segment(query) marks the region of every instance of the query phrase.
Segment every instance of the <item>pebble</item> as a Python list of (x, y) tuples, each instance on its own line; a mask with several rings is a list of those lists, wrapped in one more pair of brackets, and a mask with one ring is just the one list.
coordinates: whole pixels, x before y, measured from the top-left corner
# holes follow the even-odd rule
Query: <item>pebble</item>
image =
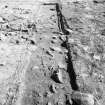
[(51, 102), (48, 102), (47, 105), (52, 105)]
[(70, 29), (69, 29), (65, 29), (71, 33), (74, 31)]
[(28, 45), (27, 48), (29, 51), (35, 51), (38, 47), (35, 45)]
[(58, 64), (59, 68), (64, 69), (67, 67), (61, 62), (58, 62)]
[(54, 93), (58, 93), (57, 92), (55, 84), (52, 84), (50, 87), (50, 91)]
[(68, 42), (70, 43), (74, 43), (76, 41), (74, 39), (70, 38), (69, 38)]
[(52, 77), (53, 80), (57, 83), (63, 83), (63, 79), (62, 72), (61, 70), (56, 70), (58, 71), (54, 71), (54, 72), (51, 77)]
[(63, 40), (61, 41), (66, 41), (66, 37), (62, 35), (62, 36), (59, 37), (59, 39)]
[(36, 70), (34, 69), (39, 69), (39, 67), (37, 66), (35, 66), (31, 69)]
[[(73, 100), (78, 102), (79, 101), (82, 103), (84, 104), (82, 105), (94, 105), (94, 96), (91, 94), (87, 93), (83, 93), (75, 91), (74, 93), (73, 91), (72, 98)], [(85, 101), (85, 104), (84, 103)]]
[(92, 57), (96, 60), (100, 60), (101, 59), (99, 55), (95, 55)]
[(1, 16), (0, 18), (0, 22), (4, 23), (5, 22)]
[(62, 49), (59, 47), (50, 47), (51, 50), (59, 52), (62, 52)]
[(62, 71), (60, 70), (56, 73), (58, 78), (58, 80), (61, 82), (59, 83), (63, 83), (63, 78)]
[(53, 57), (53, 55), (51, 51), (46, 51), (46, 54), (51, 55), (49, 56)]

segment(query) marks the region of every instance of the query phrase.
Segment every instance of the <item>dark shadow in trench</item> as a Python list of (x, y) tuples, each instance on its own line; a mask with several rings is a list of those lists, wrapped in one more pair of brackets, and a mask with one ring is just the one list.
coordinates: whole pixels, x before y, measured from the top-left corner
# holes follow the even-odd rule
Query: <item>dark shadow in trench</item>
[(69, 47), (68, 50), (69, 50), (67, 56), (68, 54), (68, 60), (67, 64), (68, 62), (67, 71), (68, 72), (70, 79), (70, 81), (72, 89), (77, 91), (78, 90), (78, 86), (76, 80), (76, 74), (73, 67), (73, 64), (70, 52), (71, 52)]
[[(68, 72), (70, 79), (70, 83), (73, 90), (78, 90), (78, 86), (76, 82), (76, 76), (73, 66), (72, 60), (70, 47), (68, 43), (68, 37), (66, 37), (66, 42), (63, 42), (61, 46), (66, 47), (64, 48), (68, 49), (68, 55), (67, 53), (68, 59), (67, 64), (68, 62), (67, 71)], [(62, 15), (61, 8), (59, 5), (60, 4), (56, 4), (56, 9), (58, 20), (58, 26), (59, 28), (64, 34), (65, 35), (67, 36), (71, 34), (64, 28), (69, 28), (69, 27), (64, 16)]]

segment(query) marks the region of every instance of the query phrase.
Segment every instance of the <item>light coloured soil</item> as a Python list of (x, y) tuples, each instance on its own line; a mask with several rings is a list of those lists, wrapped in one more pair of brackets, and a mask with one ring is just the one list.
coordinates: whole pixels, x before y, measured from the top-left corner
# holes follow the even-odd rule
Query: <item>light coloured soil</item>
[(105, 57), (104, 51), (105, 52), (105, 28), (105, 3), (101, 0), (83, 0), (36, 0), (28, 1), (22, 0), (1, 0), (0, 3), (0, 105), (104, 105), (105, 101), (105, 94), (104, 90), (105, 86), (105, 73), (104, 71), (105, 65), (104, 61)]

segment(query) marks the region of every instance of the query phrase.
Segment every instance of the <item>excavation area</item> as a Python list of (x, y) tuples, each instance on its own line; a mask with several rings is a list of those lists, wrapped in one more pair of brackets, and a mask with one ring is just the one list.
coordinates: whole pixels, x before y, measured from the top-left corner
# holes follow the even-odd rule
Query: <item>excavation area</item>
[(1, 0), (0, 3), (0, 105), (104, 105), (105, 101), (105, 71), (104, 73), (105, 63), (105, 4), (104, 0), (49, 0), (34, 0), (30, 1), (22, 0), (17, 1), (15, 0)]

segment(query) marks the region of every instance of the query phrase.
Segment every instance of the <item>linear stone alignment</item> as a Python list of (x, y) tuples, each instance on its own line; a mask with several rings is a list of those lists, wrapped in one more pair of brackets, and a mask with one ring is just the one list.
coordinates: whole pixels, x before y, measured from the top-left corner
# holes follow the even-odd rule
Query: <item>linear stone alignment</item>
[(1, 0), (0, 3), (0, 105), (105, 105), (105, 93), (104, 89), (105, 75), (104, 69), (105, 49), (105, 35), (105, 4), (104, 0), (31, 0)]

